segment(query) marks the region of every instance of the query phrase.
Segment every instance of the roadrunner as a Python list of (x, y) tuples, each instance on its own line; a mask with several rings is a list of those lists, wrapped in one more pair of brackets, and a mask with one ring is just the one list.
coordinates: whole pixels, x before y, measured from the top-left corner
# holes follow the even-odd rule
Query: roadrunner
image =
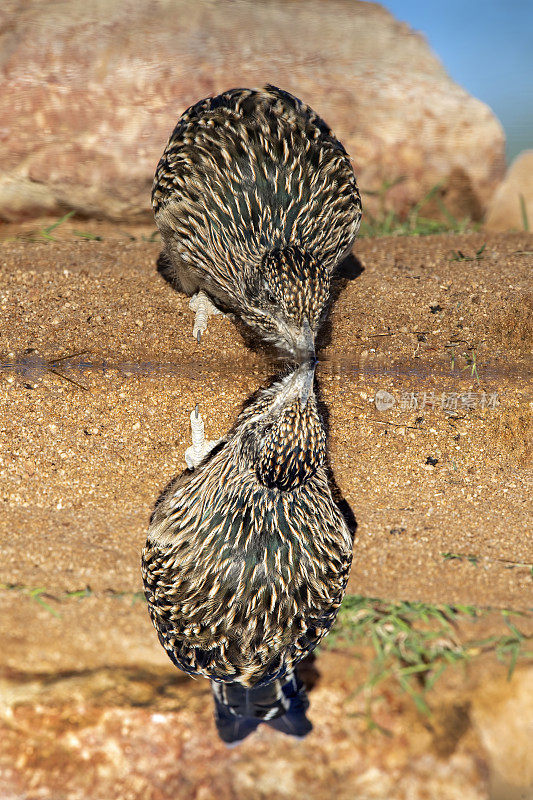
[(232, 429), (194, 471), (186, 471), (169, 485), (155, 506), (143, 555), (143, 578), (150, 615), (161, 643), (173, 662), (185, 672), (211, 678), (215, 700), (215, 717), (220, 736), (228, 743), (241, 740), (262, 722), (291, 735), (303, 736), (312, 728), (305, 716), (308, 699), (293, 671), (297, 663), (313, 649), (332, 626), (344, 594), (352, 557), (352, 536), (331, 494), (326, 467), (326, 439), (313, 388), (315, 364), (309, 361), (258, 395), (241, 413)]
[(199, 340), (207, 325), (208, 315), (220, 309), (232, 311), (266, 341), (301, 362), (307, 357), (305, 324), (316, 334), (329, 298), (330, 275), (351, 249), (361, 221), (361, 203), (352, 166), (346, 151), (323, 120), (313, 110), (292, 95), (268, 84), (263, 90), (233, 89), (213, 98), (204, 99), (188, 109), (178, 121), (158, 165), (152, 191), (152, 204), (164, 244), (163, 259), (174, 283), (192, 298), (190, 307), (197, 312), (193, 333)]

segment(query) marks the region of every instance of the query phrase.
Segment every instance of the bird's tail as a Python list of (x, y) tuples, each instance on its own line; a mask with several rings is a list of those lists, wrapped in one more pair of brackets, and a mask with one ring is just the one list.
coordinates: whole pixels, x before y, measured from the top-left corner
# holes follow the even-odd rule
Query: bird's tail
[(312, 730), (312, 725), (305, 715), (309, 703), (303, 683), (293, 672), (283, 678), (266, 685), (248, 689), (236, 683), (227, 683), (211, 682), (215, 705), (215, 721), (220, 738), (227, 744), (236, 744), (245, 738), (257, 728), (259, 724), (263, 723), (285, 734), (299, 738), (306, 736)]

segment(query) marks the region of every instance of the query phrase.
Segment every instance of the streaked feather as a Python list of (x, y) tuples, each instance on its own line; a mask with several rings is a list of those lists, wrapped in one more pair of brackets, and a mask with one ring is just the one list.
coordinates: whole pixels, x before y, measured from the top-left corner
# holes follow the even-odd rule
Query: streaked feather
[(187, 672), (248, 687), (269, 683), (290, 671), (325, 636), (335, 618), (345, 590), (352, 557), (352, 537), (330, 491), (326, 469), (325, 436), (313, 393), (304, 405), (293, 391), (294, 373), (263, 392), (242, 413), (221, 447), (192, 473), (186, 472), (170, 485), (154, 509), (143, 557), (143, 576), (150, 614), (163, 646), (176, 665)]
[(202, 288), (217, 304), (233, 309), (265, 339), (285, 349), (295, 349), (286, 327), (299, 327), (305, 314), (314, 332), (318, 329), (329, 297), (329, 277), (336, 266), (351, 249), (360, 224), (361, 204), (352, 165), (344, 148), (325, 123), (312, 109), (290, 94), (270, 85), (261, 90), (235, 89), (201, 101), (187, 110), (178, 121), (156, 170), (152, 194), (154, 212), (176, 280), (189, 295)]

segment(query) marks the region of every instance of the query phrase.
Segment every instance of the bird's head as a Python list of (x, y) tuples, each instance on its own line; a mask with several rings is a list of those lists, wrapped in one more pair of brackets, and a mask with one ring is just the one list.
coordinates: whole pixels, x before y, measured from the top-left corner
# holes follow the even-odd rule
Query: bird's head
[(300, 362), (314, 357), (315, 336), (321, 323), (321, 319), (329, 297), (330, 277), (327, 268), (319, 261), (296, 245), (267, 251), (260, 266), (252, 271), (246, 282), (246, 309), (243, 314), (249, 324), (260, 330), (263, 337)]
[(256, 400), (241, 414), (241, 441), (240, 456), (248, 466), (255, 470), (258, 481), (268, 488), (288, 491), (296, 489), (312, 477), (326, 461), (326, 441), (325, 432), (318, 411), (313, 387), (315, 364), (314, 360), (304, 364), (270, 388), (260, 393)]

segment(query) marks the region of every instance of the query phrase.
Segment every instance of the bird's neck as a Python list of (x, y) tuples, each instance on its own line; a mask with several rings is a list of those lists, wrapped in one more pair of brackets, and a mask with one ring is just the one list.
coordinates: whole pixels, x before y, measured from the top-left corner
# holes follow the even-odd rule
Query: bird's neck
[(276, 417), (262, 441), (255, 468), (259, 481), (268, 488), (276, 488), (282, 491), (289, 491), (297, 488), (307, 482), (325, 462), (325, 433), (316, 406), (314, 395), (304, 404), (299, 398), (285, 407)]

